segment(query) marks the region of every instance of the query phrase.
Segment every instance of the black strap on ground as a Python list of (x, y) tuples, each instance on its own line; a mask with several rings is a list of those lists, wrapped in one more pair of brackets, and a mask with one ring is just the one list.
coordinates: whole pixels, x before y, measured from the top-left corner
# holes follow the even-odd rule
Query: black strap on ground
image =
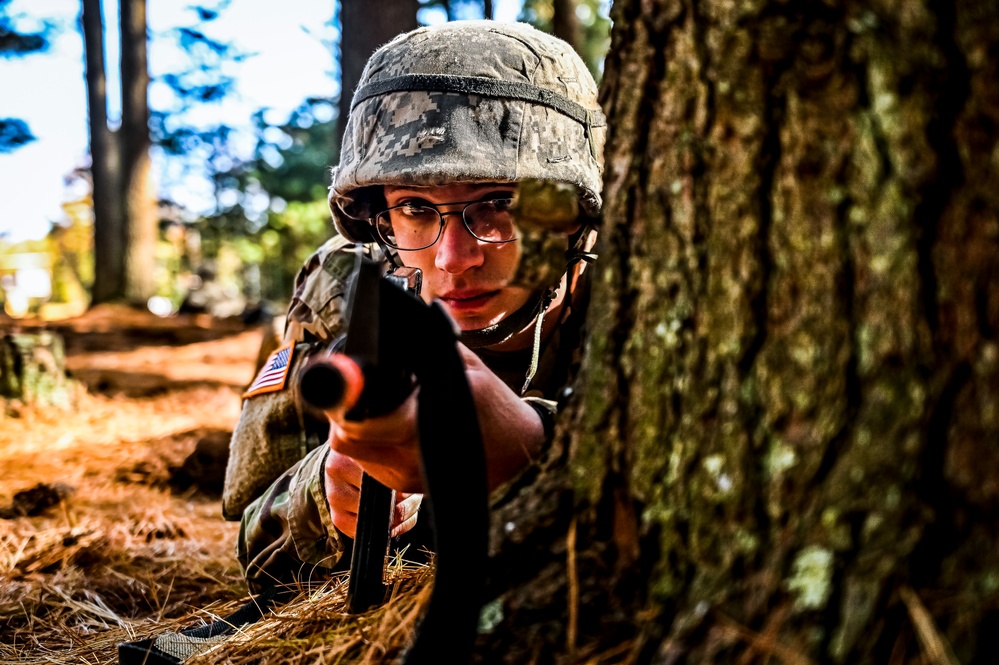
[(235, 612), (212, 623), (174, 633), (166, 633), (143, 640), (118, 644), (118, 665), (180, 665), (190, 658), (205, 651), (215, 644), (222, 641), (241, 627), (258, 621), (282, 595), (277, 587), (271, 587), (246, 603)]

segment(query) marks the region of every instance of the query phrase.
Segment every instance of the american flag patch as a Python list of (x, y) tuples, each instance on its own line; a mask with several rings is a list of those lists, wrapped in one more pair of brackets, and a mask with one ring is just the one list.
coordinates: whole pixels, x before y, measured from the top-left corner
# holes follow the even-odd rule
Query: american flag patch
[(280, 391), (284, 389), (288, 376), (294, 349), (294, 342), (275, 351), (269, 357), (253, 382), (242, 396), (244, 399), (261, 394)]

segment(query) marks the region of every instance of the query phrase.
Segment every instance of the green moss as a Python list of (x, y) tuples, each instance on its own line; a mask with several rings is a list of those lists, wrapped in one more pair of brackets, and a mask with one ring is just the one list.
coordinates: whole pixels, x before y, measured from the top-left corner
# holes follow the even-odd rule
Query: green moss
[(884, 505), (889, 511), (893, 511), (899, 508), (902, 502), (902, 490), (897, 484), (893, 484), (888, 489), (885, 495)]
[(788, 589), (795, 597), (794, 606), (797, 611), (814, 610), (823, 608), (828, 601), (831, 590), (834, 557), (832, 551), (816, 546), (808, 546), (798, 552), (792, 565), (792, 574), (786, 584)]
[(835, 507), (828, 507), (823, 510), (821, 516), (821, 525), (827, 542), (835, 551), (844, 551), (849, 550), (852, 546), (852, 538), (849, 525), (842, 522), (840, 513)]
[(999, 571), (993, 570), (989, 570), (981, 577), (979, 585), (981, 589), (985, 594), (990, 595), (994, 594), (999, 591)]
[(483, 606), (480, 612), (478, 624), (478, 634), (491, 633), (503, 620), (504, 616), (502, 599), (497, 598)]

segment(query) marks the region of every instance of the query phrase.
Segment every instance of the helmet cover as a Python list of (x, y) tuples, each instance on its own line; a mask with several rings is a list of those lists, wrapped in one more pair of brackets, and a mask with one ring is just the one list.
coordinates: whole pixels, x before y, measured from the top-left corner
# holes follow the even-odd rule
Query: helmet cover
[(376, 239), (368, 220), (380, 203), (381, 185), (438, 186), (458, 182), (545, 182), (572, 193), (585, 214), (594, 216), (599, 212), (603, 146), (607, 127), (597, 101), (597, 86), (582, 60), (566, 42), (525, 24), (487, 21), (457, 21), (404, 33), (379, 49), (369, 59), (355, 93), (343, 138), (339, 165), (333, 169), (329, 203), (338, 232), (353, 242), (370, 242)]

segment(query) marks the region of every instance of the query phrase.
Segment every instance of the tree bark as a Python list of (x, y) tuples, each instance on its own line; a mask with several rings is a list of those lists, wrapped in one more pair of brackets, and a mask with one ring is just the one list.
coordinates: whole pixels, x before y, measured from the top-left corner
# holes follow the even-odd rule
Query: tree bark
[(493, 630), (492, 651), (543, 660), (686, 663), (992, 663), (999, 657), (999, 410), (999, 199), (995, 185), (999, 133), (999, 7), (992, 3), (818, 3), (622, 0), (614, 5), (614, 30), (601, 93), (610, 121), (606, 155), (605, 211), (583, 365), (574, 400), (560, 422), (556, 444), (567, 444), (575, 510), (569, 511), (557, 481), (536, 490), (528, 526), (506, 514), (507, 548), (535, 568), (502, 597), (504, 625)]
[(155, 293), (155, 254), (158, 231), (157, 205), (151, 170), (149, 123), (149, 111), (147, 97), (149, 78), (147, 63), (146, 0), (121, 0), (121, 41), (122, 121), (120, 139), (123, 180), (121, 194), (126, 210), (125, 247), (125, 297), (130, 303), (142, 305)]
[(121, 203), (120, 190), (121, 168), (116, 136), (108, 127), (106, 105), (106, 85), (100, 0), (83, 0), (81, 16), (81, 28), (85, 44), (85, 59), (89, 117), (90, 144), (94, 215), (94, 281), (92, 289), (92, 304), (107, 302), (124, 297), (124, 211)]
[(577, 556), (600, 559), (608, 573), (590, 597), (609, 596), (601, 606), (583, 605), (578, 612), (631, 625), (633, 660), (694, 663), (987, 663), (999, 655), (999, 410), (999, 197), (995, 186), (999, 128), (999, 4), (974, 2), (700, 2), (619, 0), (613, 8), (614, 29), (601, 92), (610, 123), (606, 154), (605, 219), (593, 303), (608, 303), (591, 321), (578, 399), (560, 431), (567, 434), (581, 523)]
[(351, 101), (367, 60), (376, 49), (399, 34), (417, 28), (416, 12), (419, 8), (419, 0), (341, 0), (340, 11), (341, 32), (340, 53), (341, 89), (338, 106), (339, 114), (339, 133), (344, 131), (349, 114)]

